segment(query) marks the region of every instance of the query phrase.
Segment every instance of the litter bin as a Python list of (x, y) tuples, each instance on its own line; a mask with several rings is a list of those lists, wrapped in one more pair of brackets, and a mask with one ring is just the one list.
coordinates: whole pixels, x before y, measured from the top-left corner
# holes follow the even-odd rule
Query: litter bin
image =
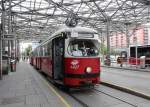
[(5, 75), (7, 75), (9, 71), (8, 66), (8, 56), (4, 55), (2, 57), (2, 73)]
[(108, 55), (106, 55), (106, 57), (104, 61), (104, 64), (108, 66), (112, 65), (111, 64), (110, 56)]
[(123, 67), (123, 63), (127, 60), (126, 59), (125, 57), (118, 57), (117, 60), (117, 64), (120, 64), (120, 67)]
[(16, 60), (11, 60), (10, 64), (11, 68), (11, 72), (15, 72), (16, 70)]
[(141, 56), (140, 59), (140, 68), (144, 68), (143, 69), (147, 66), (145, 66), (145, 61), (146, 57), (145, 56)]

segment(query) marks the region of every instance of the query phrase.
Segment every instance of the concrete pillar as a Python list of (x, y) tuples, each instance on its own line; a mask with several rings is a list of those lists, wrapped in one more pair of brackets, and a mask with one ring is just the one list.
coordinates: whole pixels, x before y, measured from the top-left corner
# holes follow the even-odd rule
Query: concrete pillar
[(2, 69), (2, 52), (3, 46), (2, 45), (3, 39), (5, 28), (5, 14), (4, 1), (2, 0), (1, 3), (2, 10), (1, 19), (1, 23), (0, 36), (0, 79), (2, 79), (2, 72), (3, 74)]
[(16, 54), (19, 59), (20, 59), (21, 55), (20, 57), (20, 49), (19, 44), (19, 40), (16, 40)]
[(0, 79), (2, 79), (2, 29), (0, 29)]
[(126, 29), (126, 42), (127, 46), (126, 44), (127, 57), (129, 57), (129, 49), (130, 41), (129, 28), (130, 23), (125, 23)]
[[(12, 34), (12, 21), (11, 10), (11, 6), (12, 0), (9, 0), (9, 4), (8, 17), (8, 34)], [(10, 59), (11, 57), (12, 59), (12, 55), (11, 52), (13, 48), (13, 41), (12, 40), (8, 40), (8, 55), (10, 58), (8, 59), (8, 65), (10, 70), (10, 63), (11, 59)]]
[(129, 36), (129, 30), (128, 30), (130, 23), (125, 23), (126, 27), (126, 40), (127, 46), (125, 47), (129, 48), (130, 41)]
[(107, 42), (107, 54), (110, 55), (110, 32), (109, 34), (110, 30), (110, 20), (107, 20), (106, 26), (106, 30)]

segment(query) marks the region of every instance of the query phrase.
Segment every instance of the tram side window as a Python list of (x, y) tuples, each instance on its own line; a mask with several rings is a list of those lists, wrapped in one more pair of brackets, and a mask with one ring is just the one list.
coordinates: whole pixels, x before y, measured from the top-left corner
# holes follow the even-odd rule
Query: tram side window
[(40, 56), (40, 48), (38, 46), (37, 51), (37, 56)]
[(144, 53), (145, 51), (145, 55), (143, 56), (150, 57), (150, 47), (146, 47)]
[(52, 44), (51, 42), (48, 42), (47, 47), (47, 55), (50, 56), (51, 56), (51, 52)]
[(44, 51), (44, 46), (40, 47), (42, 48), (42, 56), (45, 56)]
[(37, 58), (37, 48), (35, 51), (35, 55)]
[[(148, 47), (138, 47), (137, 52), (138, 58), (142, 56), (144, 56), (149, 57), (150, 55), (150, 48)], [(130, 56), (132, 57), (136, 57), (136, 47), (131, 47), (130, 50)]]
[(95, 44), (98, 44), (98, 41), (94, 40), (76, 40), (78, 39), (71, 41), (68, 48), (68, 53), (72, 55), (73, 56), (81, 56), (85, 57), (88, 56), (86, 57), (93, 56), (97, 56), (99, 53), (99, 49), (95, 46), (98, 46)]
[(35, 56), (35, 52), (34, 50), (32, 56)]
[(40, 46), (39, 56), (42, 56), (42, 47)]
[(130, 55), (131, 57), (135, 57), (135, 52), (136, 54), (135, 49), (136, 51), (135, 47), (130, 47)]
[(44, 45), (44, 56), (48, 56), (47, 45), (48, 44)]
[(34, 58), (36, 55), (36, 53), (34, 49)]

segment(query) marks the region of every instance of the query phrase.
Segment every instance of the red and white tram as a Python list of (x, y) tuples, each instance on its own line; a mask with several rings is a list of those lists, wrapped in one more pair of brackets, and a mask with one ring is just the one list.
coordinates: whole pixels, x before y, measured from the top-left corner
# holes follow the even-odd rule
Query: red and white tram
[(53, 81), (60, 83), (68, 87), (78, 87), (86, 85), (94, 85), (99, 83), (100, 81), (100, 49), (99, 51), (100, 46), (100, 42), (99, 37), (96, 31), (92, 29), (83, 27), (77, 27), (73, 28), (64, 28), (58, 31), (51, 36), (46, 40), (39, 45), (33, 52), (33, 54), (31, 57), (30, 62), (35, 68), (39, 69), (47, 75), (52, 78)]
[[(129, 64), (133, 65), (137, 65), (135, 64), (140, 65), (140, 58), (141, 56), (145, 56), (145, 64), (146, 66), (150, 66), (150, 45), (146, 45), (140, 46), (141, 45), (137, 46), (130, 46), (129, 51)], [(136, 50), (137, 52), (137, 57), (136, 54)]]

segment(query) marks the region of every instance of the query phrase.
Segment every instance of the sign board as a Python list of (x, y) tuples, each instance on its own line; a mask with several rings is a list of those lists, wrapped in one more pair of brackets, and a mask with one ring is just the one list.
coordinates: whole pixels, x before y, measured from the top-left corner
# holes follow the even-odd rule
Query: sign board
[(15, 40), (15, 35), (13, 34), (5, 34), (3, 40)]
[(72, 37), (78, 37), (78, 32), (77, 32), (72, 29), (71, 36)]

